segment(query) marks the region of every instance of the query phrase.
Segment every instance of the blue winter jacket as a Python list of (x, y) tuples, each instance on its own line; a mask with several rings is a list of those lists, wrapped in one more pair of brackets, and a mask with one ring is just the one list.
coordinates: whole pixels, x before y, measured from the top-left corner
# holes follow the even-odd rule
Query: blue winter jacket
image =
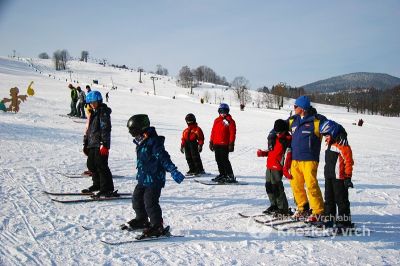
[[(300, 161), (315, 161), (319, 162), (319, 159), (321, 147), (321, 137), (315, 134), (314, 125), (314, 120), (319, 119), (319, 126), (321, 126), (322, 122), (326, 120), (325, 116), (318, 114), (314, 114), (312, 115), (308, 115), (302, 118), (298, 115), (292, 116), (289, 120), (294, 119), (289, 128), (292, 133), (292, 159)], [(319, 129), (317, 131), (319, 134)]]
[(147, 138), (140, 143), (133, 142), (137, 145), (136, 149), (137, 155), (137, 174), (136, 178), (139, 184), (148, 187), (164, 187), (166, 178), (166, 171), (171, 172), (175, 171), (177, 168), (171, 160), (169, 155), (164, 146), (165, 137), (161, 136), (158, 136), (154, 127), (149, 127), (146, 132)]

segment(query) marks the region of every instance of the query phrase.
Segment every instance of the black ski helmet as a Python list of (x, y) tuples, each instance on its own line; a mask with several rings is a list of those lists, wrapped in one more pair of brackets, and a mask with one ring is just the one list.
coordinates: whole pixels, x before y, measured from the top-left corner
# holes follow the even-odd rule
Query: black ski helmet
[(144, 114), (138, 114), (131, 117), (130, 117), (127, 123), (127, 126), (129, 130), (129, 133), (134, 137), (135, 137), (143, 133), (146, 128), (150, 127), (150, 121), (148, 115)]
[(279, 119), (275, 121), (274, 126), (274, 131), (278, 133), (288, 131), (288, 126), (287, 122), (281, 119)]
[(187, 124), (196, 123), (196, 118), (194, 114), (190, 113), (186, 115), (185, 120)]

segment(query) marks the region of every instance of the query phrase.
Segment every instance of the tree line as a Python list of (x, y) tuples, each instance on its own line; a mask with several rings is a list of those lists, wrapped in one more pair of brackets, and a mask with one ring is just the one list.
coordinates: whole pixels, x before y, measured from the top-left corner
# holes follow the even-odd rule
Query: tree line
[(311, 100), (315, 102), (346, 107), (348, 111), (353, 110), (358, 113), (365, 114), (388, 116), (400, 116), (400, 84), (391, 89), (385, 90), (380, 90), (373, 88), (359, 88), (331, 93), (314, 93), (310, 95)]

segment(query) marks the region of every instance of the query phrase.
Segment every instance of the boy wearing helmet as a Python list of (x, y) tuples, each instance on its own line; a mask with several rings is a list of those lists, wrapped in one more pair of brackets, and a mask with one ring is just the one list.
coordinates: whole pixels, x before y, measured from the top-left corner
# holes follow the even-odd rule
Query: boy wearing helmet
[(229, 152), (234, 152), (234, 147), (236, 135), (236, 126), (235, 122), (229, 113), (230, 110), (228, 105), (225, 103), (220, 103), (218, 110), (219, 115), (214, 121), (211, 133), (209, 146), (210, 150), (215, 152), (215, 157), (218, 167), (219, 175), (215, 177), (212, 181), (224, 183), (235, 183), (237, 182), (234, 176), (231, 164), (229, 160)]
[(185, 154), (186, 160), (189, 167), (189, 171), (185, 174), (190, 175), (199, 175), (204, 174), (203, 164), (200, 155), (204, 142), (204, 135), (201, 128), (197, 124), (195, 115), (191, 113), (186, 115), (185, 120), (188, 126), (182, 133), (181, 146), (180, 151)]
[(165, 137), (158, 135), (154, 127), (151, 127), (149, 119), (146, 114), (138, 114), (133, 116), (128, 120), (127, 125), (129, 132), (135, 140), (132, 141), (136, 144), (137, 164), (137, 171), (136, 178), (138, 182), (133, 193), (132, 202), (132, 206), (136, 214), (136, 217), (120, 227), (124, 230), (134, 230), (143, 229), (143, 233), (139, 238), (156, 237), (166, 234), (165, 230), (163, 226), (162, 212), (159, 204), (159, 200), (162, 188), (165, 186), (166, 178), (166, 171), (170, 172), (173, 179), (179, 184), (184, 180), (184, 176), (177, 168), (171, 160), (169, 155), (164, 146)]
[(285, 120), (279, 119), (274, 122), (273, 132), (276, 136), (273, 143), (269, 144), (268, 150), (257, 150), (257, 157), (268, 157), (267, 162), (266, 179), (265, 188), (271, 205), (263, 212), (264, 214), (283, 215), (289, 215), (294, 214), (289, 210), (288, 201), (284, 189), (282, 178), (283, 175), (290, 180), (292, 178), (290, 173), (291, 155), (291, 136), (288, 131), (288, 126)]
[(111, 109), (107, 105), (102, 102), (102, 96), (100, 92), (96, 91), (91, 91), (86, 97), (86, 101), (91, 107), (88, 125), (84, 138), (84, 144), (83, 152), (88, 156), (87, 165), (92, 174), (93, 185), (81, 191), (84, 193), (99, 191), (94, 197), (110, 197), (115, 196), (112, 175), (108, 165), (108, 158), (110, 146), (111, 134), (111, 117), (110, 119)]
[(353, 183), (351, 181), (353, 165), (352, 151), (347, 140), (347, 134), (344, 128), (339, 124), (330, 120), (326, 120), (321, 126), (320, 132), (324, 136), (327, 147), (325, 154), (325, 165), (324, 169), (325, 181), (325, 211), (324, 215), (327, 226), (333, 226), (334, 222), (339, 231), (344, 228), (354, 227), (351, 221), (350, 204), (348, 196), (348, 189), (353, 187)]

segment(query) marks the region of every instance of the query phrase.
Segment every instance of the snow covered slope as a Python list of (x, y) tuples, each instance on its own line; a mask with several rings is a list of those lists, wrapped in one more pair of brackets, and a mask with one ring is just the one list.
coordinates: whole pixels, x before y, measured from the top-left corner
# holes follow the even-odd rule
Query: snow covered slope
[[(400, 263), (399, 240), (400, 219), (399, 140), (400, 119), (347, 113), (344, 109), (321, 105), (316, 106), (319, 112), (340, 123), (347, 129), (354, 154), (354, 189), (349, 191), (354, 222), (373, 231), (370, 236), (359, 236), (310, 239), (299, 236), (283, 235), (238, 216), (238, 212), (258, 213), (268, 206), (264, 183), (265, 159), (255, 157), (257, 148), (266, 148), (266, 136), (276, 119), (288, 117), (290, 109), (276, 110), (249, 108), (241, 112), (231, 93), (221, 88), (197, 88), (193, 96), (187, 94), (188, 90), (176, 86), (174, 78), (164, 77), (156, 81), (157, 96), (153, 95), (151, 74), (143, 74), (143, 83), (138, 83), (139, 73), (80, 62), (70, 62), (71, 77), (83, 87), (94, 79), (99, 79), (99, 86), (93, 86), (104, 94), (114, 84), (119, 89), (111, 91), (109, 105), (112, 109), (112, 141), (109, 161), (112, 174), (122, 176), (114, 179), (115, 187), (121, 192), (132, 192), (135, 185), (135, 147), (126, 127), (126, 120), (135, 113), (147, 113), (160, 135), (166, 136), (166, 148), (181, 171), (187, 172), (185, 157), (179, 152), (181, 132), (185, 127), (184, 117), (188, 112), (193, 112), (208, 139), (213, 120), (217, 115), (217, 104), (200, 104), (199, 98), (209, 89), (212, 100), (222, 98), (233, 105), (231, 112), (238, 128), (235, 152), (230, 156), (237, 179), (248, 182), (249, 186), (204, 186), (189, 179), (178, 185), (169, 176), (161, 197), (161, 203), (165, 224), (170, 225), (174, 234), (182, 234), (186, 237), (153, 242), (128, 244), (116, 246), (105, 245), (99, 240), (132, 239), (132, 234), (118, 231), (118, 225), (135, 216), (129, 200), (68, 205), (53, 202), (41, 191), (78, 191), (91, 185), (91, 180), (86, 178), (74, 179), (66, 177), (58, 173), (79, 173), (85, 170), (86, 157), (81, 153), (84, 124), (58, 115), (69, 113), (69, 72), (54, 72), (49, 60), (30, 60), (16, 61), (0, 57), (0, 97), (8, 97), (10, 87), (18, 86), (23, 95), (30, 81), (34, 81), (35, 95), (22, 104), (19, 114), (0, 113), (0, 265), (234, 265), (298, 265), (308, 263), (328, 265), (356, 264), (363, 265), (394, 265)], [(206, 172), (217, 173), (217, 168), (213, 153), (205, 147), (202, 157)], [(295, 206), (288, 181), (284, 182), (290, 205)], [(318, 176), (323, 191), (323, 153)], [(360, 118), (365, 121), (363, 128), (351, 124)], [(81, 225), (93, 226), (96, 230), (84, 230)]]

